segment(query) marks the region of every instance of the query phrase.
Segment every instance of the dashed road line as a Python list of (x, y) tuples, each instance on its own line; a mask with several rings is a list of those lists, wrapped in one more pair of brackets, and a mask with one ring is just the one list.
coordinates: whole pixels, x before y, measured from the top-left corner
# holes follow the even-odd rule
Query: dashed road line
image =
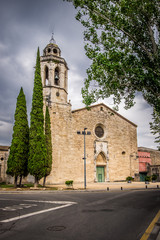
[(0, 222), (5, 223), (7, 223), (13, 221), (18, 220), (29, 217), (40, 214), (48, 212), (53, 211), (64, 208), (68, 207), (74, 204), (78, 204), (75, 202), (59, 201), (44, 201), (38, 200), (40, 201), (32, 200), (24, 200), (22, 201), (32, 202), (45, 203), (60, 204), (62, 205), (60, 206), (59, 206), (51, 208), (38, 211), (30, 213), (15, 217), (9, 219), (1, 220)]
[(2, 208), (0, 208), (1, 210), (6, 211), (12, 211), (21, 210), (25, 208), (28, 208), (37, 206), (37, 204), (18, 204), (20, 205), (15, 205), (9, 206)]

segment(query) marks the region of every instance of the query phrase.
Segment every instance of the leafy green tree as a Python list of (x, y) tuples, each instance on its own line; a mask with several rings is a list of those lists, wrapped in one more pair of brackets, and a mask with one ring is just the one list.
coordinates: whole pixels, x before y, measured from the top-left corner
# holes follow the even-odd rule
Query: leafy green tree
[(28, 173), (27, 168), (28, 159), (29, 145), (29, 130), (27, 116), (27, 112), (25, 94), (24, 96), (23, 88), (21, 88), (19, 94), (17, 98), (16, 110), (15, 111), (15, 117), (14, 115), (15, 120), (13, 129), (12, 142), (11, 144), (9, 157), (7, 163), (7, 174), (14, 176), (14, 184), (16, 188), (17, 186), (17, 182), (19, 176), (20, 178), (20, 184), (21, 186), (21, 182), (22, 176), (27, 176)]
[(125, 101), (125, 109), (129, 108), (134, 105), (134, 99), (137, 92), (141, 92), (144, 98), (150, 105), (154, 107), (156, 111), (160, 113), (160, 0), (133, 0), (135, 1), (127, 0), (67, 0), (72, 3), (78, 11), (76, 18), (78, 20), (82, 23), (85, 28), (84, 34), (84, 38), (86, 42), (85, 46), (86, 54), (91, 61), (91, 66), (87, 71), (88, 77), (85, 81), (85, 84), (82, 93), (85, 105), (89, 105), (101, 98), (106, 98), (110, 96), (114, 96), (114, 103), (117, 107), (123, 98)]
[(43, 91), (41, 78), (40, 59), (40, 54), (39, 49), (38, 47), (37, 55), (35, 71), (34, 84), (32, 100), (32, 107), (30, 115), (30, 124), (29, 145), (29, 156), (28, 167), (29, 173), (35, 177), (35, 182), (34, 186), (37, 187), (39, 181), (45, 174), (45, 170), (44, 165), (45, 167), (46, 153), (46, 148), (44, 130), (44, 125), (43, 104)]
[(160, 113), (159, 113), (155, 110), (154, 109), (152, 116), (153, 116), (152, 120), (153, 118), (153, 122), (150, 123), (151, 134), (152, 133), (157, 136), (155, 138), (155, 143), (158, 143), (158, 150), (160, 150)]
[(46, 144), (47, 154), (45, 164), (45, 173), (44, 177), (43, 186), (45, 186), (46, 178), (50, 173), (51, 172), (52, 164), (52, 148), (51, 133), (50, 118), (49, 109), (48, 111), (48, 106), (46, 106), (45, 121), (45, 138)]

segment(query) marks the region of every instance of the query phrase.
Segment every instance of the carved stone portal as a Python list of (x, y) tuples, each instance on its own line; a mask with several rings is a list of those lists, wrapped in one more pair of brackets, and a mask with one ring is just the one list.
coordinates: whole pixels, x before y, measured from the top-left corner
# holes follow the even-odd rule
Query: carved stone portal
[(109, 181), (109, 175), (108, 162), (109, 158), (108, 153), (108, 146), (107, 142), (103, 142), (97, 141), (95, 143), (95, 151), (94, 162), (95, 174), (94, 179), (96, 183), (98, 181), (97, 172), (97, 167), (104, 167), (104, 176), (105, 182)]

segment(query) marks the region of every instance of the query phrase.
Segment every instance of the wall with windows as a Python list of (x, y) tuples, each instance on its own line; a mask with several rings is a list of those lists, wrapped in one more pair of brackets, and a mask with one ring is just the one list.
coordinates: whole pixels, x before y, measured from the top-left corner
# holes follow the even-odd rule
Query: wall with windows
[(77, 134), (77, 132), (83, 132), (85, 126), (87, 132), (92, 133), (85, 136), (86, 156), (86, 170), (87, 182), (94, 182), (120, 181), (125, 180), (127, 176), (136, 176), (139, 172), (139, 165), (137, 157), (137, 126), (103, 104), (99, 104), (91, 107), (89, 111), (85, 108), (71, 111), (71, 106), (56, 104), (50, 108), (52, 127), (53, 162), (53, 166), (51, 174), (47, 178), (47, 183), (51, 184), (56, 183), (63, 183), (67, 180), (72, 180), (75, 182), (84, 182), (84, 134)]
[[(86, 108), (73, 111), (72, 110), (72, 114), (74, 125), (75, 130), (82, 130), (84, 126), (91, 132), (91, 136), (86, 136), (87, 167), (88, 177), (88, 181), (98, 181), (97, 176), (97, 167), (104, 167), (104, 175), (105, 181), (116, 181), (125, 180), (128, 175), (134, 176), (139, 173), (139, 168), (137, 156), (137, 126), (114, 111), (103, 104), (98, 104), (91, 107), (89, 111)], [(74, 134), (75, 141), (75, 145), (77, 142), (77, 156), (81, 155), (82, 157), (83, 151), (83, 138)]]

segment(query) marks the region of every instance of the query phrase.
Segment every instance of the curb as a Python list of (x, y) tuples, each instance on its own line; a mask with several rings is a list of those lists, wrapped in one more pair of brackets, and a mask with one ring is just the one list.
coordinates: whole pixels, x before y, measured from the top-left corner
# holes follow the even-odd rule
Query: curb
[(160, 217), (157, 222), (156, 222), (154, 227), (148, 239), (149, 240), (160, 240)]
[(144, 233), (140, 240), (160, 240), (160, 209), (148, 227)]
[(144, 187), (146, 188), (124, 188), (126, 187), (108, 188), (108, 187), (105, 189), (59, 189), (55, 190), (43, 189), (35, 189), (25, 190), (17, 188), (18, 189), (12, 190), (6, 190), (0, 189), (0, 194), (14, 193), (17, 194), (24, 193), (22, 194), (29, 193), (63, 193), (61, 192), (66, 193), (83, 192), (83, 193), (92, 192), (108, 192), (123, 191), (139, 191), (156, 190), (160, 190), (159, 186), (158, 188), (150, 187), (151, 188)]

